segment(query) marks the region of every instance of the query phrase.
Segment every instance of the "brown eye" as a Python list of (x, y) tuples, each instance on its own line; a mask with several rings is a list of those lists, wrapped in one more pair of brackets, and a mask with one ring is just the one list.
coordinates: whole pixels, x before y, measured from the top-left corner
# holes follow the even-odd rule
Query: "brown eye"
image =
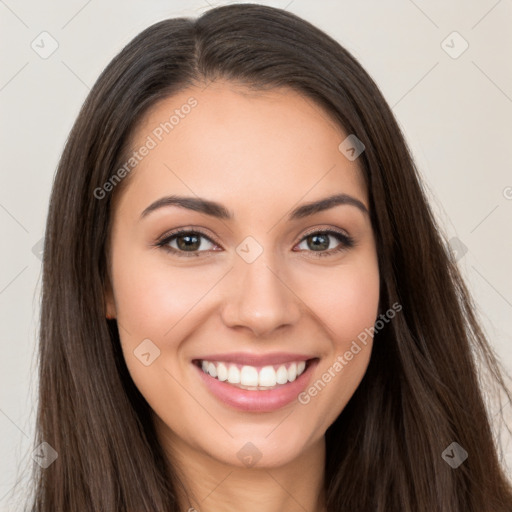
[[(331, 230), (325, 231), (318, 231), (308, 234), (304, 237), (299, 245), (306, 243), (306, 252), (316, 252), (315, 256), (327, 256), (352, 247), (354, 246), (354, 242), (352, 238), (342, 233)], [(339, 244), (334, 248), (329, 250), (332, 238), (338, 240)]]
[(179, 256), (200, 256), (202, 252), (206, 252), (211, 249), (204, 247), (205, 243), (202, 241), (205, 240), (212, 245), (216, 245), (206, 235), (200, 232), (184, 230), (180, 230), (166, 236), (165, 239), (158, 243), (158, 246), (163, 248)]

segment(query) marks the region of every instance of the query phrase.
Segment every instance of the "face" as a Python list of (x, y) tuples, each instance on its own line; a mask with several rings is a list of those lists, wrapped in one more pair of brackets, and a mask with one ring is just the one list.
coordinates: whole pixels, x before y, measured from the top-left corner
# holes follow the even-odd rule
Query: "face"
[[(372, 346), (371, 336), (363, 344), (358, 336), (374, 325), (378, 314), (379, 276), (376, 248), (370, 219), (368, 195), (357, 160), (351, 161), (337, 148), (347, 136), (314, 102), (286, 88), (254, 93), (228, 82), (214, 82), (205, 89), (190, 88), (155, 105), (132, 136), (132, 147), (138, 151), (137, 163), (115, 205), (110, 243), (111, 290), (107, 294), (107, 314), (117, 318), (124, 357), (132, 379), (153, 410), (155, 424), (163, 442), (172, 453), (193, 453), (221, 463), (241, 467), (258, 458), (258, 466), (273, 467), (295, 460), (319, 443), (353, 394), (367, 369)], [(316, 208), (305, 206), (335, 195), (342, 199)], [(190, 199), (175, 203), (178, 196)]]

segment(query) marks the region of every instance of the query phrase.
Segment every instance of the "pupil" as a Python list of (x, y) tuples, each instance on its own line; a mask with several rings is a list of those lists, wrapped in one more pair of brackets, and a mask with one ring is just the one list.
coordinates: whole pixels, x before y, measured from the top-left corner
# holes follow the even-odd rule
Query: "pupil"
[[(199, 237), (196, 235), (181, 235), (181, 236), (177, 238), (177, 243), (179, 248), (183, 250), (197, 249), (199, 247), (200, 243), (198, 243)], [(186, 242), (182, 243), (180, 242), (184, 240), (186, 240)], [(193, 239), (193, 241), (192, 242), (189, 240)]]
[(321, 241), (319, 244), (315, 242), (312, 246), (312, 248), (316, 250), (316, 249), (320, 248), (321, 249), (327, 249), (329, 244), (329, 242), (328, 235), (313, 235), (309, 237), (309, 238), (313, 240), (323, 239), (323, 244)]

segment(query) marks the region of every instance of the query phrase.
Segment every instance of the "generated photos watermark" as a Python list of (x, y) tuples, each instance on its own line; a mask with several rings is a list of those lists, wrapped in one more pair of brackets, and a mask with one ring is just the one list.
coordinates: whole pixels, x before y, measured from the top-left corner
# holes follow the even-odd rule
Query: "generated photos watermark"
[(161, 123), (153, 129), (151, 133), (146, 138), (145, 142), (136, 150), (134, 150), (132, 154), (116, 172), (100, 187), (95, 188), (93, 194), (96, 199), (100, 200), (105, 198), (108, 193), (112, 192), (117, 185), (149, 154), (151, 150), (158, 146), (158, 143), (178, 125), (198, 104), (198, 102), (194, 97), (190, 97), (185, 103), (175, 110), (170, 116), (168, 120)]
[(300, 404), (305, 405), (309, 403), (313, 397), (317, 396), (321, 390), (323, 390), (329, 382), (339, 374), (344, 368), (362, 349), (360, 343), (365, 346), (367, 345), (369, 339), (370, 339), (396, 316), (396, 314), (402, 310), (402, 305), (396, 302), (386, 312), (380, 315), (373, 327), (366, 328), (357, 336), (357, 340), (353, 340), (349, 349), (343, 354), (337, 356), (335, 362), (306, 390), (300, 393), (297, 398)]

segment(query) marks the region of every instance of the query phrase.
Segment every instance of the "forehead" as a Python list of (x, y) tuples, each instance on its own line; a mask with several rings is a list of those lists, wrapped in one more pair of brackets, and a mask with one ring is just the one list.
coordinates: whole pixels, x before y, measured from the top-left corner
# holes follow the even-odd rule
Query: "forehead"
[(348, 134), (318, 105), (312, 100), (289, 88), (254, 91), (229, 82), (213, 82), (204, 89), (191, 87), (156, 103), (140, 122), (132, 137), (130, 147), (136, 151), (144, 146), (148, 147), (132, 171), (121, 202), (130, 204), (141, 212), (148, 202), (166, 194), (179, 193), (204, 197), (231, 205), (234, 211), (248, 205), (260, 204), (263, 210), (278, 206), (289, 208), (298, 202), (310, 201), (337, 192), (355, 195), (368, 206), (363, 176), (357, 162), (348, 160), (338, 147)]

